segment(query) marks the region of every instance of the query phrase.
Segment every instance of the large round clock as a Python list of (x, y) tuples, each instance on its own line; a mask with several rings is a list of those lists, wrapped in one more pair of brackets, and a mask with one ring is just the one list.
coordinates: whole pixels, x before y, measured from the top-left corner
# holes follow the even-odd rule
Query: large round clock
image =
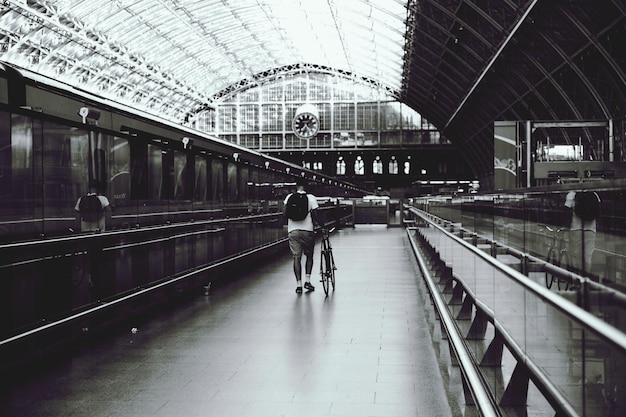
[(320, 126), (319, 118), (317, 108), (312, 105), (304, 105), (299, 107), (292, 122), (292, 127), (295, 135), (302, 139), (309, 139), (313, 137), (318, 133)]

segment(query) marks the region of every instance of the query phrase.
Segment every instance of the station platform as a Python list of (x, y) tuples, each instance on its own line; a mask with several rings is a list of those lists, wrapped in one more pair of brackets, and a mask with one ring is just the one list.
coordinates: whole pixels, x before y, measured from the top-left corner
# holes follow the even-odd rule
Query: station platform
[(336, 290), (326, 297), (319, 281), (319, 250), (317, 246), (312, 281), (317, 290), (296, 295), (291, 256), (286, 255), (211, 288), (207, 296), (200, 294), (187, 303), (152, 315), (144, 322), (136, 324), (136, 333), (127, 328), (102, 342), (81, 349), (69, 359), (53, 364), (39, 374), (11, 384), (0, 396), (0, 416), (221, 416), (344, 416), (459, 416), (457, 395), (446, 388), (446, 365), (441, 365), (429, 329), (427, 309), (419, 294), (419, 275), (409, 257), (405, 229), (380, 226), (359, 225), (352, 229), (341, 230), (331, 236), (337, 267)]

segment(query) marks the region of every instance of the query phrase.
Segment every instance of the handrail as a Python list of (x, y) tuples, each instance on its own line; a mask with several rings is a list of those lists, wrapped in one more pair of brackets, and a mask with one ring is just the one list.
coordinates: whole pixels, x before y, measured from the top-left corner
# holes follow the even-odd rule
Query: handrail
[(181, 238), (204, 234), (221, 233), (225, 231), (225, 228), (218, 228), (214, 229), (210, 229), (187, 233), (168, 236), (161, 238), (154, 239), (140, 242), (120, 244), (120, 245), (103, 248), (103, 252), (122, 249), (126, 249), (134, 247), (138, 247), (148, 245), (170, 241), (175, 240)]
[[(626, 353), (626, 334), (590, 313), (537, 283), (534, 282), (521, 273), (509, 266), (501, 263), (491, 256), (448, 231), (429, 218), (429, 215), (422, 215), (423, 211), (418, 209), (413, 208), (412, 212), (418, 215), (432, 226), (436, 228), (493, 267), (508, 276), (524, 288), (564, 314), (570, 319), (576, 322), (595, 334), (603, 340), (619, 350), (623, 353)], [(582, 277), (584, 283), (590, 279)]]
[(31, 249), (36, 246), (48, 245), (58, 243), (67, 243), (84, 240), (97, 239), (105, 236), (110, 237), (114, 237), (120, 235), (127, 237), (131, 235), (170, 229), (177, 229), (218, 224), (258, 219), (261, 218), (271, 218), (279, 216), (282, 217), (282, 213), (278, 212), (256, 215), (252, 215), (215, 219), (176, 223), (151, 226), (143, 226), (139, 228), (119, 229), (98, 233), (84, 233), (47, 239), (31, 240), (6, 244), (0, 244), (0, 250), (17, 249), (24, 247)]
[[(626, 294), (609, 286), (587, 278), (576, 273), (550, 263), (545, 260), (533, 255), (489, 238), (476, 232), (461, 227), (460, 230), (468, 233), (477, 238), (482, 239), (506, 251), (505, 253), (513, 256), (520, 260), (523, 268), (527, 268), (527, 262), (531, 262), (542, 266), (545, 271), (563, 278), (567, 278), (572, 282), (577, 281), (581, 288), (593, 289), (602, 292), (606, 297), (607, 301), (613, 301), (622, 308), (626, 308)], [(422, 211), (411, 206), (407, 206), (407, 209), (416, 215), (420, 215), (438, 219), (445, 223), (452, 224), (456, 223), (443, 219), (437, 217), (425, 211)], [(543, 226), (548, 225), (539, 224)]]
[(503, 342), (507, 347), (509, 351), (518, 363), (522, 363), (529, 371), (532, 379), (535, 384), (543, 393), (544, 389), (548, 394), (546, 398), (553, 406), (569, 416), (577, 416), (578, 414), (564, 396), (550, 380), (548, 376), (540, 369), (509, 332), (496, 316), (495, 312), (485, 303), (478, 299), (473, 291), (469, 288), (461, 277), (453, 273), (458, 284), (462, 286), (465, 293), (472, 300), (475, 307), (486, 315), (488, 320), (492, 323), (497, 333), (503, 338)]
[[(528, 262), (538, 265), (541, 265), (544, 271), (562, 278), (565, 278), (572, 282), (577, 281), (580, 287), (588, 290), (590, 289), (603, 292), (603, 299), (607, 302), (612, 302), (621, 308), (626, 309), (626, 293), (622, 292), (611, 287), (583, 276), (559, 266), (550, 263), (529, 253), (521, 251), (513, 247), (505, 245), (473, 231), (461, 227), (460, 231), (466, 232), (477, 238), (483, 239), (496, 247), (504, 249), (505, 253), (511, 255), (520, 260), (522, 264), (522, 273), (527, 273)], [(418, 216), (417, 209), (409, 205), (408, 209)], [(420, 213), (431, 218), (437, 218), (427, 212)], [(452, 224), (456, 224), (447, 220), (438, 218), (445, 223)], [(539, 224), (542, 226), (549, 227), (548, 225)]]
[(82, 318), (87, 317), (95, 313), (121, 304), (125, 302), (154, 291), (187, 279), (210, 270), (241, 259), (252, 254), (262, 251), (273, 246), (284, 244), (287, 240), (286, 237), (277, 241), (257, 247), (251, 250), (223, 259), (219, 261), (191, 271), (183, 274), (147, 287), (138, 289), (132, 293), (119, 297), (77, 313), (46, 324), (13, 336), (6, 339), (0, 340), (0, 347), (6, 346), (12, 343), (56, 327), (73, 322)]
[(410, 242), (421, 272), (424, 275), (425, 281), (428, 286), (431, 297), (449, 341), (452, 350), (459, 364), (469, 391), (475, 404), (480, 411), (480, 415), (484, 417), (494, 416), (499, 416), (496, 405), (484, 386), (482, 377), (479, 373), (463, 339), (459, 334), (459, 331), (441, 295), (438, 290), (422, 256), (414, 241), (410, 236), (410, 229), (406, 229)]

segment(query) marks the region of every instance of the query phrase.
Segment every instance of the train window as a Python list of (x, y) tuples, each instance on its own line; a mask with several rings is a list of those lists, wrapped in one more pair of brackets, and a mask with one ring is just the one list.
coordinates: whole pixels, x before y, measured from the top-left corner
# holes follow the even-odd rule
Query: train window
[(134, 140), (129, 142), (130, 150), (130, 155), (131, 165), (130, 169), (131, 181), (131, 186), (130, 190), (132, 199), (144, 199), (148, 198), (149, 191), (148, 184), (148, 145), (139, 141)]
[(10, 126), (11, 126), (10, 150), (9, 155), (11, 155), (11, 163), (7, 166), (10, 166), (14, 169), (27, 169), (32, 167), (33, 137), (33, 124), (31, 119), (27, 117), (13, 114)]
[(92, 162), (90, 165), (92, 171), (89, 178), (90, 182), (94, 184), (101, 193), (105, 191), (107, 183), (107, 178), (106, 173), (107, 169), (106, 162), (106, 153), (104, 149), (100, 148), (96, 148), (92, 145), (90, 148), (92, 149)]
[(186, 152), (186, 160), (187, 158), (186, 167), (185, 180), (186, 184), (186, 188), (185, 199), (189, 200), (193, 200), (195, 193), (195, 183), (196, 185), (195, 176), (196, 165), (195, 162), (195, 155), (190, 152)]
[(261, 170), (259, 174), (258, 198), (261, 200), (265, 200), (267, 201), (272, 200), (272, 180), (270, 174), (267, 170)]
[(219, 160), (213, 159), (211, 162), (211, 192), (212, 196), (211, 200), (215, 202), (223, 202), (224, 177), (224, 167), (223, 162)]
[(249, 189), (249, 198), (253, 200), (259, 200), (260, 198), (258, 189), (260, 184), (260, 171), (256, 168), (252, 168), (250, 173), (248, 185)]
[[(6, 139), (3, 138), (2, 143), (3, 154), (2, 163), (2, 180), (6, 181), (6, 188), (3, 186), (0, 193), (4, 196), (10, 193), (11, 197), (17, 200), (17, 207), (21, 207), (26, 204), (26, 199), (32, 198), (32, 188), (25, 185), (32, 185), (33, 179), (33, 124), (30, 118), (13, 114), (11, 118), (11, 123), (8, 123), (4, 126), (10, 127), (10, 138), (8, 131), (3, 133), (7, 135)], [(19, 216), (23, 214), (20, 209), (16, 214)]]
[(114, 206), (124, 205), (130, 198), (130, 148), (128, 139), (114, 137), (113, 144), (109, 152), (109, 187), (108, 198)]
[(186, 199), (188, 196), (188, 188), (187, 173), (188, 169), (187, 162), (187, 154), (176, 151), (173, 151), (173, 195), (175, 199), (180, 200)]
[(237, 167), (234, 163), (230, 162), (227, 165), (227, 182), (228, 202), (234, 202), (238, 201), (239, 194), (238, 190), (237, 171)]
[[(9, 197), (12, 186), (11, 178), (12, 176), (12, 149), (10, 125), (10, 116), (8, 113), (0, 111), (0, 197)], [(1, 212), (6, 212), (5, 210), (1, 210)]]
[(207, 180), (208, 176), (207, 167), (207, 162), (205, 158), (200, 156), (195, 156), (195, 169), (194, 192), (194, 200), (199, 201), (206, 201), (207, 197)]
[[(43, 186), (46, 211), (46, 216), (59, 216), (62, 212), (74, 214), (72, 209), (77, 198), (88, 191), (89, 173), (88, 169), (89, 141), (89, 132), (47, 122), (43, 122), (42, 129), (33, 128), (33, 138), (34, 144), (42, 143), (40, 148), (43, 153), (40, 157), (35, 155), (35, 161), (42, 161), (42, 176), (45, 182)], [(41, 134), (42, 138), (37, 137)]]
[(247, 186), (249, 179), (249, 170), (247, 166), (241, 166), (239, 169), (238, 178), (238, 182), (239, 198), (241, 202), (247, 202), (249, 197), (248, 194), (248, 186)]
[(147, 173), (146, 182), (148, 194), (145, 198), (156, 200), (161, 198), (161, 191), (163, 180), (163, 163), (162, 159), (163, 153), (162, 149), (153, 145), (148, 145), (147, 150)]
[(162, 170), (162, 175), (161, 188), (160, 199), (166, 200), (170, 200), (174, 198), (175, 184), (175, 168), (174, 151), (165, 149), (161, 152)]

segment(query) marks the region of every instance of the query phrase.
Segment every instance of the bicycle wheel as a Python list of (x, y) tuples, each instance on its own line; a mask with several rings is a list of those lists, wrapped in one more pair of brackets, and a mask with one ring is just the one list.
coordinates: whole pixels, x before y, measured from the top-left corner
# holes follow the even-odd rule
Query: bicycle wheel
[[(568, 253), (566, 250), (562, 250), (559, 255), (559, 259), (557, 265), (565, 269), (570, 265), (570, 258)], [(559, 290), (563, 290), (565, 291), (569, 289), (570, 285), (569, 280), (565, 280), (557, 278), (557, 285)]]
[(328, 264), (329, 278), (331, 282), (333, 291), (335, 290), (335, 273), (336, 267), (334, 261), (334, 257), (331, 249), (327, 252), (328, 256), (327, 255)]
[[(546, 258), (546, 262), (553, 265), (557, 265), (557, 258), (553, 247), (551, 247)], [(546, 287), (549, 289), (551, 288), (555, 279), (554, 275), (546, 271), (545, 276)]]
[(328, 265), (327, 260), (328, 256), (326, 250), (322, 248), (321, 252), (320, 265), (320, 270), (321, 280), (324, 291), (326, 295), (328, 295), (329, 289), (329, 272), (327, 266)]

